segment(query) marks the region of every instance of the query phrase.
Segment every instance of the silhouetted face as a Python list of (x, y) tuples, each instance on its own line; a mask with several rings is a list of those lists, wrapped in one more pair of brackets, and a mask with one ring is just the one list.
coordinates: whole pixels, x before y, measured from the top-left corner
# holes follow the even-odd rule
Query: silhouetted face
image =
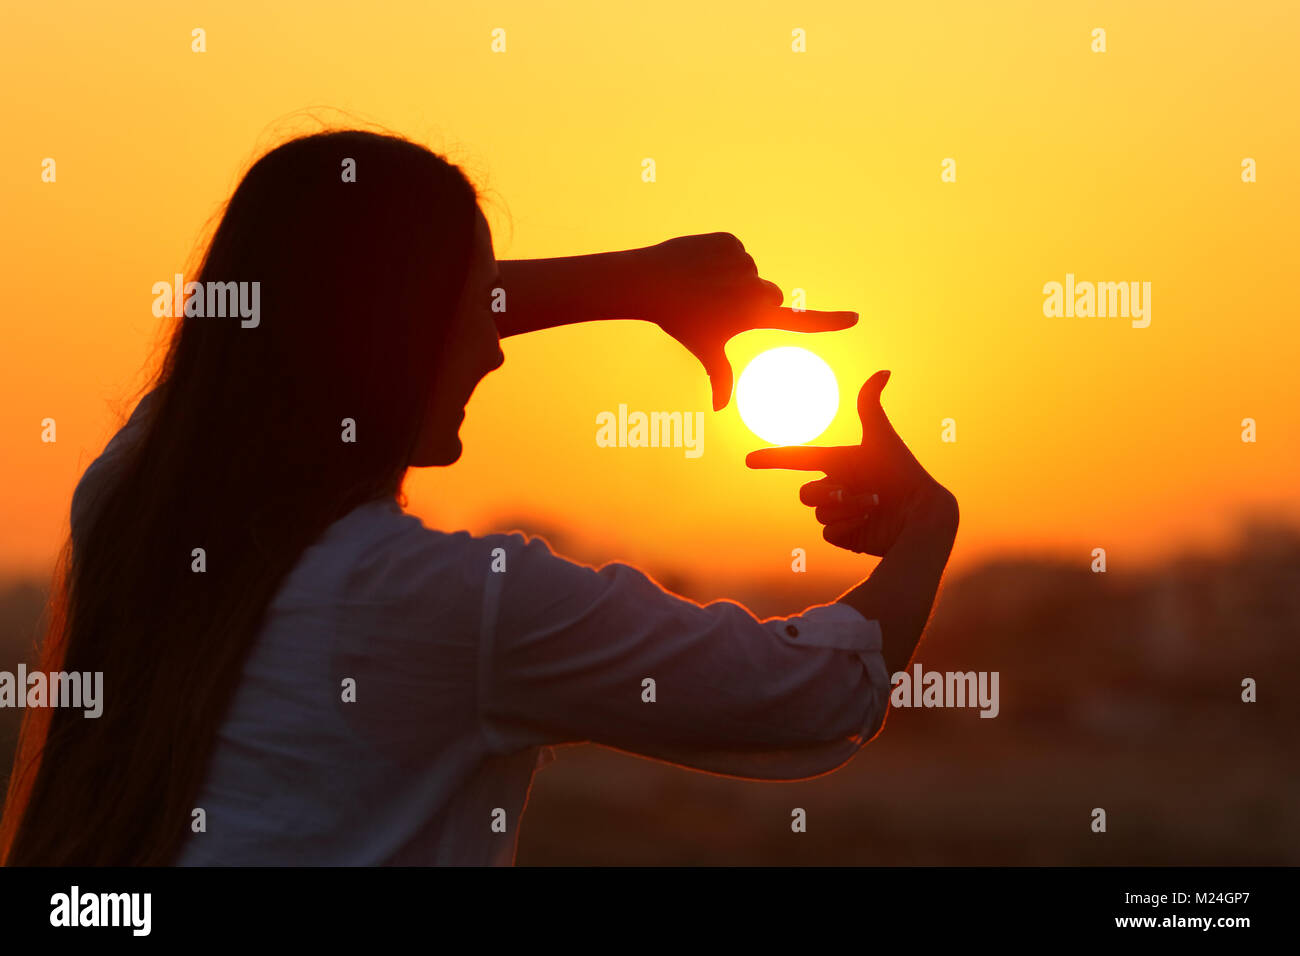
[(465, 290), (448, 333), (447, 343), (437, 375), (424, 426), (409, 464), (413, 467), (444, 466), (454, 462), (461, 456), (462, 448), (458, 432), (464, 417), (466, 405), (475, 387), (484, 376), (501, 365), (504, 359), (491, 306), (492, 290), (498, 286), (499, 279), (489, 226), (480, 210), (476, 219), (475, 247)]

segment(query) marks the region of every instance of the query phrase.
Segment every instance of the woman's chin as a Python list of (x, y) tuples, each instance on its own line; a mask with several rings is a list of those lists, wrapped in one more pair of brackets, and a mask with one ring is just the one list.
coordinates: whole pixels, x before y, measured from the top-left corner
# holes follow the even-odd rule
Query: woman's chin
[(449, 441), (441, 443), (435, 448), (423, 450), (420, 454), (412, 458), (409, 467), (441, 467), (453, 464), (460, 458), (463, 452), (463, 446), (458, 436), (452, 436)]
[(440, 465), (449, 465), (455, 463), (462, 456), (463, 450), (463, 446), (458, 436), (452, 439), (452, 444), (448, 449), (445, 459), (439, 462)]

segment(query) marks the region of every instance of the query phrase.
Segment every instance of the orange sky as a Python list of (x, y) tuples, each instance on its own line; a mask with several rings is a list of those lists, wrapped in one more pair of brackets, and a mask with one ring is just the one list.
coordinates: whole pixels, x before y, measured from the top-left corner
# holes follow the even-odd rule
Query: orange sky
[[(884, 407), (923, 463), (958, 495), (963, 513), (955, 564), (1016, 548), (1078, 555), (1106, 546), (1113, 570), (1187, 543), (1213, 541), (1244, 511), (1297, 516), (1300, 406), (1295, 399), (1297, 176), (1297, 5), (938, 3), (869, 7), (859, 4), (493, 4), (486, 13), (445, 4), (85, 4), (9, 4), (0, 16), (0, 98), (7, 124), (0, 159), (0, 240), (5, 301), (0, 383), (0, 572), (45, 572), (62, 540), (74, 481), (110, 435), (118, 403), (135, 387), (158, 330), (150, 286), (185, 268), (206, 222), (254, 157), (289, 134), (315, 129), (298, 110), (337, 107), (443, 150), (497, 199), (488, 210), (499, 258), (564, 255), (644, 245), (681, 234), (735, 232), (772, 282), (807, 289), (809, 308), (860, 310), (858, 328), (819, 337), (757, 331), (731, 341), (735, 371), (764, 347), (796, 343), (819, 352), (840, 376), (841, 413), (819, 443), (856, 441), (855, 390), (876, 368), (892, 369)], [(412, 509), (434, 526), (486, 531), (509, 517), (567, 529), (602, 553), (721, 575), (788, 572), (792, 547), (809, 549), (809, 571), (847, 575), (865, 560), (830, 548), (795, 493), (806, 474), (747, 471), (744, 453), (763, 444), (740, 423), (734, 404), (713, 415), (705, 377), (688, 353), (644, 322), (582, 325), (505, 342), (506, 365), (478, 388), (462, 432), (467, 454), (454, 468), (420, 473), (408, 484)], [(704, 451), (597, 448), (595, 415), (622, 402), (634, 410), (705, 411)], [(1082, 280), (1151, 282), (1152, 324), (1139, 330), (1122, 318), (1045, 318), (1042, 286), (1069, 273)], [(1258, 183), (1241, 182), (1242, 157), (1258, 161)], [(1240, 441), (1242, 418), (1258, 420), (1258, 442)], [(208, 53), (190, 52), (193, 27), (206, 29)], [(58, 182), (41, 183), (42, 158), (56, 158)], [(57, 419), (57, 443), (40, 442), (44, 417)], [(791, 53), (791, 29), (807, 31), (807, 53)], [(492, 28), (506, 29), (507, 52), (490, 52)], [(1092, 28), (1106, 28), (1107, 52), (1090, 51)], [(956, 419), (957, 442), (940, 442), (942, 419)], [(657, 183), (640, 181), (645, 156), (657, 160)], [(943, 158), (956, 159), (957, 182), (940, 182)]]

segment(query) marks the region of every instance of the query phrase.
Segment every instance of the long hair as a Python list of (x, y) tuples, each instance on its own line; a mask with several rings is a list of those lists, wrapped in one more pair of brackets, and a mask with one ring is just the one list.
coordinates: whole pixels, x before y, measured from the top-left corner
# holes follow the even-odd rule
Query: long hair
[[(92, 719), (76, 709), (38, 708), (26, 712), (0, 832), (0, 860), (9, 865), (152, 865), (173, 863), (185, 838), (216, 735), (270, 602), (301, 554), (331, 523), (366, 501), (398, 493), (425, 414), (450, 318), (465, 285), (472, 252), (478, 193), (462, 171), (435, 153), (395, 136), (345, 129), (287, 141), (257, 160), (234, 191), (202, 260), (199, 283), (260, 283), (260, 316), (185, 316), (169, 340), (141, 431), (65, 553), (40, 666), (43, 671), (103, 672), (102, 715)], [(199, 547), (207, 570), (195, 570)]]

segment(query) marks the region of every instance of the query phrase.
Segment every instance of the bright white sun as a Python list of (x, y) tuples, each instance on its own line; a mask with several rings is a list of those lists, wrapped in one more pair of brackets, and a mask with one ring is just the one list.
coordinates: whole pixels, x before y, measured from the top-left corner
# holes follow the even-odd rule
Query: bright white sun
[(832, 369), (818, 356), (800, 347), (783, 347), (765, 351), (753, 359), (742, 372), (737, 385), (736, 398), (739, 414), (746, 425), (761, 439), (776, 445), (793, 445), (808, 442), (822, 434), (834, 418), (839, 406), (838, 386)]

